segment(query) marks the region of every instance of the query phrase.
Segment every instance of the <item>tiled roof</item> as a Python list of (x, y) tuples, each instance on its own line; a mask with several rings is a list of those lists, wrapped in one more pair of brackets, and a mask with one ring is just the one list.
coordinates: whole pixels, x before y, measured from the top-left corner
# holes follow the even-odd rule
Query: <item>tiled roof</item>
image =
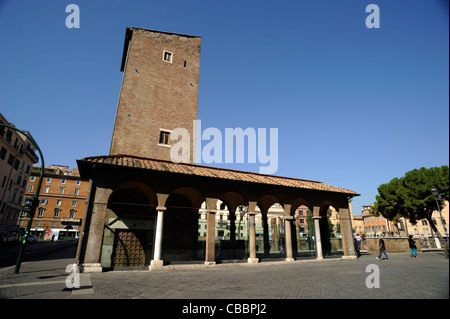
[(223, 179), (257, 183), (290, 187), (305, 189), (343, 193), (355, 196), (359, 196), (356, 192), (346, 189), (325, 184), (321, 182), (308, 180), (255, 173), (200, 165), (183, 163), (175, 163), (168, 161), (159, 160), (148, 158), (144, 158), (126, 155), (113, 155), (109, 156), (96, 156), (83, 158), (80, 161), (138, 168), (167, 172), (216, 178)]

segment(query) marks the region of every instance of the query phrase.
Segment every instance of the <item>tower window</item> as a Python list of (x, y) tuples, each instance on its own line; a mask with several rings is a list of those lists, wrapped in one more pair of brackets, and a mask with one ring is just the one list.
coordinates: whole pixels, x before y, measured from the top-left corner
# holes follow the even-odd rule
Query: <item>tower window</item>
[(159, 144), (167, 145), (169, 144), (169, 140), (170, 132), (166, 131), (160, 131), (160, 135)]
[(168, 51), (164, 50), (163, 57), (163, 61), (170, 63), (172, 63), (173, 53), (172, 53)]

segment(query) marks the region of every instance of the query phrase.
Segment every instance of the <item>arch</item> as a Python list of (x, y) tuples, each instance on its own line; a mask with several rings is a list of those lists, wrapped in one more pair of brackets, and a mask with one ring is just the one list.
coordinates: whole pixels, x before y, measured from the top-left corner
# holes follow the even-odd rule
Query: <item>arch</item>
[(310, 210), (312, 211), (313, 209), (313, 205), (309, 202), (303, 198), (299, 198), (301, 197), (294, 199), (294, 201), (292, 203), (290, 215), (293, 216), (294, 216), (300, 206), (305, 206)]
[(107, 199), (107, 206), (102, 244), (101, 256), (102, 266), (106, 268), (127, 267), (132, 267), (149, 265), (153, 248), (154, 224), (156, 213), (157, 198), (155, 192), (147, 185), (143, 183), (134, 181), (130, 181), (120, 185), (114, 189), (101, 194), (103, 199)]
[(228, 191), (223, 194), (219, 197), (227, 206), (229, 211), (232, 212), (236, 211), (237, 206), (243, 202), (246, 202), (247, 200), (244, 196), (236, 192), (232, 191)]
[(323, 216), (320, 220), (320, 227), (322, 242), (322, 247), (324, 256), (343, 256), (343, 251), (342, 238), (340, 228), (339, 210), (339, 206), (336, 206), (336, 203), (329, 201), (324, 201), (321, 206), (320, 212), (320, 216)]
[(191, 187), (181, 187), (174, 189), (169, 195), (166, 201), (166, 206), (168, 206), (167, 202), (169, 202), (170, 198), (177, 195), (182, 196), (189, 201), (191, 206), (198, 209), (200, 208), (203, 201), (205, 201), (205, 197), (196, 189)]
[(203, 201), (205, 201), (205, 197), (199, 192), (195, 188), (183, 186), (175, 189), (170, 193), (166, 201), (166, 210), (164, 214), (162, 249), (162, 260), (169, 262), (198, 260), (200, 257), (198, 252), (199, 248), (198, 231), (199, 210)]
[(266, 213), (273, 205), (277, 203), (281, 204), (282, 202), (272, 195), (262, 195), (264, 196), (260, 197), (257, 203), (258, 207), (262, 210), (261, 211)]
[[(157, 205), (157, 197), (155, 191), (147, 185), (141, 182), (135, 181), (131, 181), (123, 183), (114, 189), (109, 197), (110, 197), (115, 193), (125, 190), (133, 190), (141, 193), (147, 198), (149, 203), (153, 205)], [(108, 201), (109, 203), (109, 198)]]

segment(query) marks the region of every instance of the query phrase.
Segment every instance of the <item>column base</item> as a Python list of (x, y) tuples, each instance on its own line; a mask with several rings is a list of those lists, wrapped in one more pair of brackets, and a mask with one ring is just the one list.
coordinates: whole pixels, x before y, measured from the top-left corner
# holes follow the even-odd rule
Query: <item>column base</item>
[(85, 263), (80, 265), (80, 272), (92, 273), (101, 272), (102, 272), (103, 268), (100, 263)]
[(209, 266), (210, 265), (216, 265), (216, 262), (212, 261), (205, 261), (204, 264)]
[(259, 262), (259, 258), (248, 258), (248, 263), (253, 263), (251, 264), (255, 263), (258, 263)]
[(155, 270), (163, 268), (163, 260), (151, 260), (151, 263), (149, 267), (149, 270)]
[(321, 260), (325, 259), (321, 256), (317, 257), (316, 256), (316, 260)]
[(342, 256), (342, 259), (357, 259), (357, 256)]
[(292, 262), (296, 260), (293, 258), (286, 258), (285, 261), (288, 262)]

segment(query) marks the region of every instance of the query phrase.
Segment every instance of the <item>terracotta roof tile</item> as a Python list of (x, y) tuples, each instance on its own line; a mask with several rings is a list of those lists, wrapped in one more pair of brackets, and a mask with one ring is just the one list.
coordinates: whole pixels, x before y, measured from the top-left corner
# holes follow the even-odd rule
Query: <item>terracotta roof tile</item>
[(305, 189), (317, 190), (343, 193), (355, 196), (359, 195), (356, 192), (342, 188), (325, 184), (321, 182), (301, 179), (256, 173), (199, 165), (196, 164), (176, 163), (148, 158), (143, 158), (126, 155), (114, 155), (110, 156), (96, 156), (83, 158), (81, 161), (131, 167), (148, 169), (156, 171), (160, 171), (217, 178), (264, 184), (284, 186)]

